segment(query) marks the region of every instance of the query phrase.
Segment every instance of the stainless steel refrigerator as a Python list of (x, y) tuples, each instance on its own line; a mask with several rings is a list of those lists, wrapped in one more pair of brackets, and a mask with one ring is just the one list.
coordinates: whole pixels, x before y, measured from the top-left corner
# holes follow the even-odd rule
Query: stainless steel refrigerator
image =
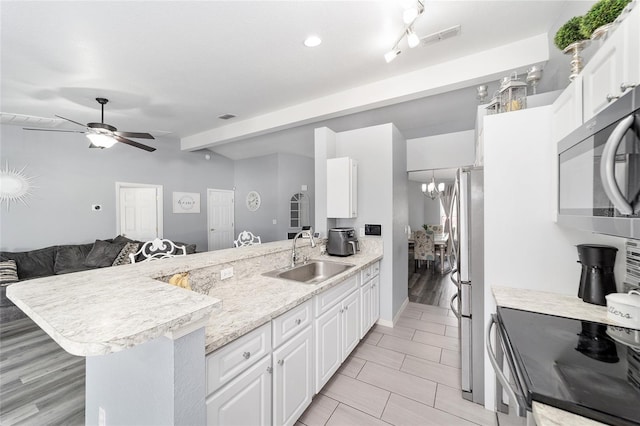
[(459, 320), (459, 332), (461, 356), (461, 386), (464, 398), (480, 404), (484, 404), (484, 327), (483, 323), (484, 311), (484, 213), (483, 168), (470, 168), (458, 170), (449, 213), (449, 232), (452, 239), (451, 255), (453, 268), (450, 276), (458, 290), (451, 300), (451, 307)]

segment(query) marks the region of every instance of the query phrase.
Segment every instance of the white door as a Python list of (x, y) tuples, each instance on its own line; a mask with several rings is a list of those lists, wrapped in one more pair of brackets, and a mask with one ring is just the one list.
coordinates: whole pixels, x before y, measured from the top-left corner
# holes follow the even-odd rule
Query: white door
[(208, 251), (234, 247), (232, 246), (235, 239), (234, 220), (234, 192), (229, 190), (207, 189), (208, 239)]
[(119, 204), (119, 234), (123, 235), (131, 239), (141, 241), (147, 241), (152, 240), (157, 237), (162, 237), (162, 231), (160, 226), (162, 214), (162, 205), (159, 199), (162, 189), (155, 186), (123, 186), (122, 184), (117, 187)]
[(346, 359), (353, 349), (358, 345), (360, 338), (360, 296), (358, 291), (354, 291), (351, 295), (344, 299), (342, 306), (343, 306), (342, 333), (342, 343), (343, 353), (342, 362)]
[(206, 400), (207, 420), (207, 425), (223, 426), (271, 425), (272, 406), (271, 391), (272, 382), (269, 370), (271, 365), (271, 356), (265, 356), (264, 358), (214, 394)]
[(342, 305), (338, 304), (322, 315), (315, 321), (316, 337), (315, 343), (316, 353), (316, 376), (315, 380), (316, 392), (317, 394), (338, 369), (342, 362), (341, 333)]
[(311, 403), (313, 393), (313, 359), (312, 342), (313, 330), (311, 326), (307, 326), (307, 328), (282, 346), (273, 353), (273, 399), (274, 403), (273, 410), (273, 425), (292, 426)]

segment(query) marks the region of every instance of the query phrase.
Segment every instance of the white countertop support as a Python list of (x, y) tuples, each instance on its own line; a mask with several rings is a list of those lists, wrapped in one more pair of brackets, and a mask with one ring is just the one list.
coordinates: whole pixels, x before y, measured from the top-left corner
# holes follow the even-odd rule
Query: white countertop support
[(205, 353), (205, 337), (204, 327), (174, 340), (166, 337), (161, 337), (120, 352), (86, 358), (86, 390), (85, 423), (94, 425), (99, 424), (99, 410), (103, 410), (105, 418), (104, 424), (193, 425), (206, 425), (205, 398), (206, 394)]

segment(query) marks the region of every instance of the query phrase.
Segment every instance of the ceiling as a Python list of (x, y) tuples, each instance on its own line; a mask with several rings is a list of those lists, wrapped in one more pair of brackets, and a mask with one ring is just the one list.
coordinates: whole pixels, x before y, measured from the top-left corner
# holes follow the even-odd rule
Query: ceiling
[[(1, 112), (51, 118), (56, 114), (84, 123), (100, 120), (96, 97), (108, 97), (104, 121), (126, 131), (148, 131), (157, 135), (169, 134), (180, 138), (266, 114), (366, 84), (387, 79), (546, 32), (562, 17), (587, 10), (592, 1), (426, 1), (426, 10), (415, 26), (419, 37), (459, 24), (462, 32), (457, 37), (409, 50), (404, 42), (399, 45), (404, 52), (388, 65), (382, 57), (403, 31), (402, 5), (412, 0), (379, 1), (85, 1), (0, 1), (1, 84), (0, 105)], [(456, 103), (440, 108), (431, 101), (418, 100), (408, 106), (391, 106), (355, 120), (370, 123), (394, 121), (405, 134), (453, 120)], [(249, 139), (215, 147), (214, 151), (233, 158), (271, 149), (287, 152), (310, 151), (284, 141), (280, 149), (275, 138), (267, 143)], [(309, 34), (318, 34), (324, 42), (317, 48), (306, 48), (302, 42)], [(466, 102), (476, 102), (472, 87), (459, 93)], [(238, 116), (228, 121), (216, 118), (225, 112)]]

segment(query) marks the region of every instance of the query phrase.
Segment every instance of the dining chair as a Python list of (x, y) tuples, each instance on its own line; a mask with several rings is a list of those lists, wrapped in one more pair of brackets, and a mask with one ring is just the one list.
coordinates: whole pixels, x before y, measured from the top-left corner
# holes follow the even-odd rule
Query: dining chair
[(431, 231), (427, 231), (420, 229), (415, 231), (415, 239), (414, 258), (418, 265), (418, 269), (420, 267), (422, 261), (427, 261), (427, 269), (429, 266), (429, 262), (435, 260), (435, 251), (433, 238), (433, 234)]
[(441, 234), (444, 232), (444, 228), (443, 225), (437, 224), (433, 224), (431, 225), (427, 225), (427, 230), (431, 230), (433, 233), (434, 234)]
[(255, 236), (252, 232), (244, 230), (238, 235), (238, 239), (234, 241), (234, 247), (241, 247), (254, 245), (261, 244), (261, 240), (260, 236)]
[(149, 261), (175, 257), (180, 256), (186, 256), (186, 247), (183, 245), (176, 245), (172, 240), (156, 238), (155, 239), (144, 243), (137, 252), (129, 254), (129, 257), (132, 263), (148, 262)]

